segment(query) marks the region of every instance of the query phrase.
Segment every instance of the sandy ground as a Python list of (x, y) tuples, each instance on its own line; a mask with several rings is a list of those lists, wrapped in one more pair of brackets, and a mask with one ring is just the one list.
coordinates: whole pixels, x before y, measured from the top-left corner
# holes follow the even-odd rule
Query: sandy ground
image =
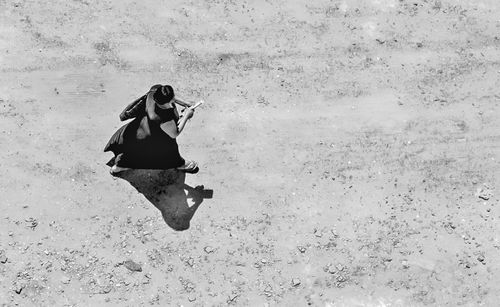
[[(0, 0), (0, 305), (43, 306), (228, 306), (497, 306), (500, 295), (499, 161), (500, 157), (500, 3), (496, 0), (234, 1)], [(200, 173), (186, 176), (172, 171), (134, 171), (115, 179), (108, 172), (109, 154), (101, 151), (115, 129), (121, 125), (117, 116), (124, 106), (157, 83), (171, 83), (180, 97), (206, 100), (178, 140), (183, 157), (199, 161)]]

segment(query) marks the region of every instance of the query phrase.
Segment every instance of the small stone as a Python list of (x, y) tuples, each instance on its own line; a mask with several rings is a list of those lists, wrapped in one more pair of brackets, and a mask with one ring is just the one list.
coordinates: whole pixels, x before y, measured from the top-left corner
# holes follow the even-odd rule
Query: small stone
[(194, 265), (194, 259), (193, 258), (189, 258), (186, 262), (189, 266), (193, 267)]
[(292, 281), (292, 286), (295, 287), (299, 286), (301, 283), (300, 279), (298, 278), (293, 278)]
[(6, 263), (8, 259), (7, 256), (6, 256), (4, 251), (0, 251), (0, 263), (4, 264)]
[(103, 287), (102, 287), (99, 292), (99, 293), (103, 294), (107, 294), (111, 292), (112, 288), (110, 285), (108, 285)]
[(239, 295), (240, 294), (232, 294), (228, 296), (228, 298), (227, 303), (231, 303), (235, 301)]
[(31, 228), (33, 231), (38, 225), (38, 221), (35, 219), (31, 217), (26, 219), (25, 218), (26, 226), (26, 227)]
[(69, 277), (65, 276), (64, 276), (60, 279), (61, 283), (65, 284), (69, 284), (71, 279)]
[(269, 285), (268, 284), (264, 290), (264, 292), (270, 293), (270, 291), (271, 293), (273, 289), (271, 289), (273, 288)]
[(262, 104), (267, 104), (265, 105), (269, 104), (267, 100), (266, 100), (264, 96), (260, 95), (259, 95), (257, 99), (257, 103)]
[(190, 297), (192, 296), (188, 297), (188, 299), (191, 303), (192, 302), (196, 300), (196, 297)]
[(184, 289), (189, 292), (193, 291), (195, 287), (196, 286), (192, 283), (190, 282), (186, 282), (188, 283), (184, 284)]
[(214, 252), (214, 248), (213, 248), (210, 246), (206, 246), (205, 248), (204, 246), (204, 251), (207, 253), (212, 253)]
[(138, 272), (142, 272), (142, 267), (137, 263), (131, 260), (126, 260), (123, 264), (128, 270)]
[(22, 291), (24, 287), (20, 285), (18, 285), (18, 286), (14, 288), (14, 290), (17, 294), (21, 294)]
[(489, 200), (493, 195), (491, 191), (488, 187), (484, 186), (486, 187), (480, 188), (478, 188), (476, 194), (478, 198), (485, 200)]
[(329, 264), (327, 265), (323, 268), (324, 272), (332, 274), (335, 274), (337, 272), (336, 268), (333, 264)]
[(305, 253), (306, 252), (306, 248), (302, 246), (298, 246), (297, 248), (301, 253)]

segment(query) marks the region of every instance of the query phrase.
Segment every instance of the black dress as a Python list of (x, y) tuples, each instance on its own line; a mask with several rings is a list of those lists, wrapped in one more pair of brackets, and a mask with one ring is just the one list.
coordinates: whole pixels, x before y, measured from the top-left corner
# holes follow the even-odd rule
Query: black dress
[(167, 109), (162, 109), (157, 106), (153, 97), (154, 90), (152, 89), (147, 95), (144, 112), (130, 122), (118, 129), (110, 139), (104, 150), (105, 152), (112, 151), (115, 156), (114, 160), (115, 166), (140, 169), (167, 169), (179, 167), (185, 164), (185, 160), (180, 156), (176, 139), (172, 138), (161, 129), (160, 125), (171, 120), (177, 123), (179, 117), (175, 107)]

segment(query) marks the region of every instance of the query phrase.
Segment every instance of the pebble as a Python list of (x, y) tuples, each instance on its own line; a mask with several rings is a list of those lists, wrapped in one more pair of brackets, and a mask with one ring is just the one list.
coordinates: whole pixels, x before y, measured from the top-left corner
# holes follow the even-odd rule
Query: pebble
[(31, 217), (30, 217), (26, 219), (25, 218), (26, 226), (26, 227), (31, 228), (33, 230), (38, 226), (38, 222), (35, 218)]
[(332, 264), (328, 264), (324, 270), (324, 271), (329, 273), (331, 274), (335, 274), (337, 271), (336, 267)]
[(476, 193), (477, 197), (484, 200), (488, 200), (493, 196), (491, 191), (488, 187), (484, 187), (482, 188), (478, 188)]
[(60, 279), (61, 283), (65, 284), (69, 284), (71, 279), (69, 277), (65, 276), (64, 276)]
[(214, 248), (213, 248), (210, 246), (206, 246), (205, 248), (204, 246), (204, 250), (206, 253), (210, 253), (214, 252)]
[(4, 251), (0, 251), (0, 263), (5, 264), (7, 262), (8, 258), (6, 256)]
[(14, 288), (14, 290), (17, 294), (21, 294), (22, 290), (23, 290), (23, 286), (18, 286)]
[(237, 294), (233, 294), (229, 296), (227, 302), (228, 303), (234, 302), (239, 295)]
[(297, 248), (301, 253), (305, 253), (306, 252), (306, 248), (302, 246), (298, 246)]
[(188, 292), (192, 291), (195, 287), (195, 285), (193, 284), (194, 283), (188, 282), (184, 285), (184, 287)]
[(300, 279), (298, 278), (293, 278), (292, 281), (292, 286), (296, 287), (300, 285), (301, 283)]
[(138, 272), (142, 272), (142, 267), (137, 263), (131, 260), (126, 260), (123, 264), (128, 270)]
[(112, 287), (108, 285), (103, 287), (102, 287), (99, 292), (99, 293), (104, 294), (110, 293), (112, 289)]

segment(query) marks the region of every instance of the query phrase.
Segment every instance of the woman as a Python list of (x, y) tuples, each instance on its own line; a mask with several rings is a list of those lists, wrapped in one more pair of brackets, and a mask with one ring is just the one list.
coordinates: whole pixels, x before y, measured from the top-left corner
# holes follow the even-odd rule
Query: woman
[[(185, 161), (179, 153), (176, 137), (183, 131), (187, 122), (194, 115), (194, 110), (190, 108), (191, 104), (175, 98), (173, 88), (168, 85), (155, 85), (144, 97), (142, 104), (136, 104), (133, 115), (126, 118), (136, 118), (116, 131), (109, 141), (104, 150), (105, 152), (111, 151), (115, 154), (114, 163), (109, 172), (113, 175), (129, 169), (168, 169), (175, 168), (182, 171), (193, 173), (198, 172), (198, 164), (193, 161)], [(174, 103), (186, 107), (181, 118), (178, 113)], [(122, 115), (132, 106), (129, 105)]]

